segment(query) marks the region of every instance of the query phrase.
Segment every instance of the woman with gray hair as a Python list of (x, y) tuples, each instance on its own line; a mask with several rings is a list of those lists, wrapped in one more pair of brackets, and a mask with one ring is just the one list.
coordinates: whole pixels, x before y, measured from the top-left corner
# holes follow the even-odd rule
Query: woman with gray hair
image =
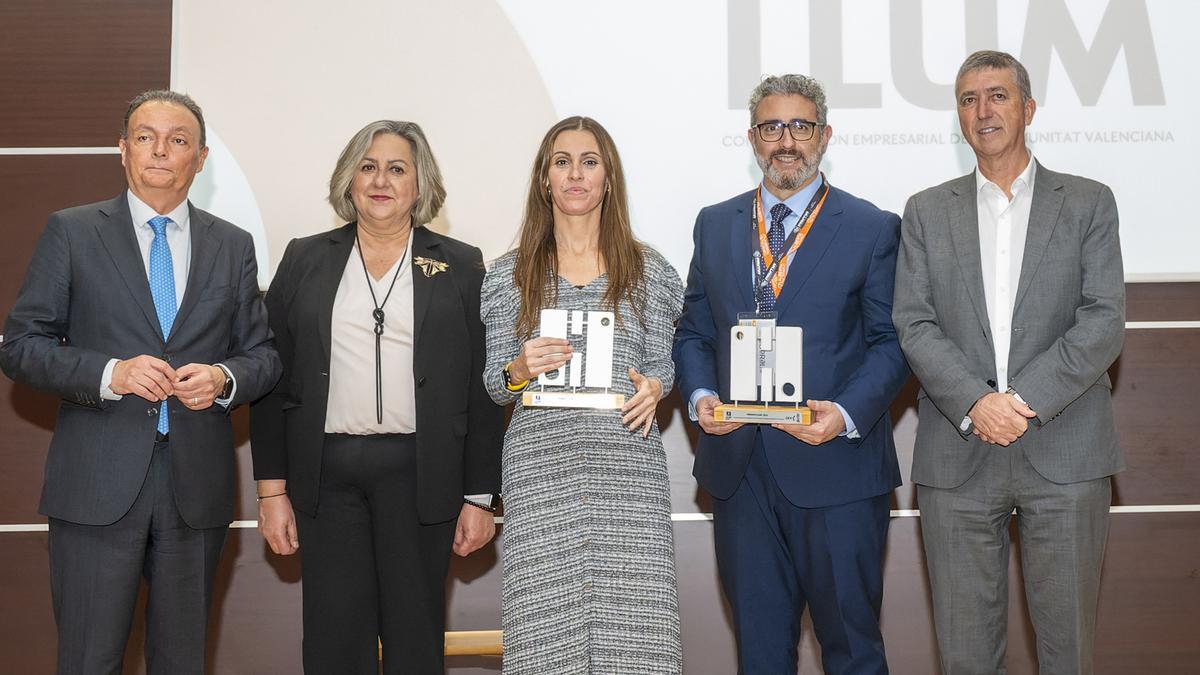
[(367, 125), (347, 143), (330, 180), (329, 202), (348, 225), (289, 243), (266, 296), (269, 319), (285, 369), (276, 390), (251, 408), (251, 435), (261, 532), (275, 554), (291, 555), (303, 547), (303, 662), (308, 673), (378, 673), (377, 638), (384, 649), (384, 672), (442, 672), (446, 574), (451, 550), (464, 556), (486, 544), (494, 534), (492, 495), (498, 492), (501, 412), (483, 388), (484, 330), (478, 314), (484, 267), (480, 250), (427, 229), (446, 197), (439, 171), (422, 130), (414, 123), (382, 120)]

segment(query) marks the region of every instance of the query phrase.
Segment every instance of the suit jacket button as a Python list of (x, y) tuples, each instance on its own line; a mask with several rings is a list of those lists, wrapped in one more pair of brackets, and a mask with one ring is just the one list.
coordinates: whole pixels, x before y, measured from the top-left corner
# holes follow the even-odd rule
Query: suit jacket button
[(418, 387), (423, 387), (424, 383), (425, 385), (426, 378), (422, 376), (417, 379), (416, 383)]
[(148, 408), (146, 412), (147, 416), (154, 416), (158, 415), (158, 410), (154, 408)]

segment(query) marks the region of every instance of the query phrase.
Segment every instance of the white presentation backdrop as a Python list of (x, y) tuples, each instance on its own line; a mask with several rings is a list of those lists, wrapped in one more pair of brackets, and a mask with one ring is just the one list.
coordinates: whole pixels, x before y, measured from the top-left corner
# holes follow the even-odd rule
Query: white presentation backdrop
[(535, 148), (546, 128), (562, 117), (581, 113), (598, 119), (614, 135), (626, 167), (637, 235), (664, 253), (683, 275), (691, 254), (691, 229), (698, 209), (749, 189), (761, 178), (746, 139), (748, 95), (763, 73), (799, 72), (816, 76), (827, 88), (834, 137), (822, 167), (832, 183), (899, 213), (911, 193), (971, 171), (974, 157), (959, 136), (952, 79), (966, 53), (992, 47), (1013, 53), (1029, 68), (1038, 109), (1027, 138), (1036, 157), (1050, 169), (1092, 177), (1113, 187), (1121, 213), (1126, 276), (1132, 281), (1200, 279), (1200, 224), (1184, 205), (1198, 184), (1200, 93), (1196, 85), (1193, 28), (1200, 19), (1200, 4), (1173, 0), (622, 0), (600, 3), (512, 0), (429, 3), (416, 0), (360, 0), (335, 6), (321, 0), (289, 1), (177, 0), (173, 86), (196, 96), (229, 156), (203, 184), (211, 195), (246, 194), (248, 201), (211, 203), (215, 210), (252, 230), (256, 219), (265, 225), (264, 273), (275, 266), (287, 240), (339, 224), (323, 200), (330, 171), (346, 139), (366, 122), (383, 117), (416, 121), (425, 128), (445, 176), (450, 198), (433, 228), (478, 245), (492, 259), (512, 246)]

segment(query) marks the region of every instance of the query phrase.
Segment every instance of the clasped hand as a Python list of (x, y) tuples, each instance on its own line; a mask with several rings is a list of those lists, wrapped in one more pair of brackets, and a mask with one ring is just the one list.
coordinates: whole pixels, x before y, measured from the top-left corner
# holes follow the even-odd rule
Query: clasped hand
[(222, 369), (212, 365), (191, 363), (174, 370), (166, 361), (144, 354), (130, 359), (117, 361), (113, 369), (110, 389), (118, 395), (133, 394), (153, 403), (164, 401), (171, 396), (176, 396), (184, 406), (192, 410), (202, 410), (210, 407), (224, 388), (227, 377)]
[(979, 398), (968, 413), (974, 427), (974, 435), (989, 443), (1006, 447), (1022, 436), (1028, 428), (1028, 420), (1038, 416), (1033, 410), (1010, 394), (994, 392)]

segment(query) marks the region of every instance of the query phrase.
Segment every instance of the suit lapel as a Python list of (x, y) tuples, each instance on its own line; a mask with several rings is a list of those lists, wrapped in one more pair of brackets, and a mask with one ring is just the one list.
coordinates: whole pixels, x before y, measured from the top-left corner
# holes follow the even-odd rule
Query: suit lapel
[(156, 334), (163, 340), (162, 332), (157, 316), (150, 290), (146, 270), (146, 266), (138, 245), (126, 197), (124, 193), (119, 197), (102, 205), (99, 210), (103, 217), (97, 224), (97, 231), (104, 248), (110, 256), (124, 284)]
[(319, 308), (319, 318), (317, 322), (323, 351), (322, 356), (326, 373), (330, 362), (331, 341), (332, 310), (340, 282), (353, 249), (353, 244), (355, 239), (356, 225), (352, 223), (327, 233), (330, 251), (320, 251), (320, 264), (314, 272), (314, 296)]
[[(427, 275), (423, 268), (415, 263), (419, 257), (441, 262), (447, 262), (440, 250), (440, 242), (424, 227), (418, 227), (413, 229), (410, 267), (413, 283), (413, 349), (415, 354), (421, 342), (422, 327), (425, 316), (431, 303), (435, 286), (438, 282), (440, 274)], [(453, 269), (447, 271), (453, 274)]]
[[(731, 254), (731, 263), (724, 266), (734, 277), (734, 282), (740, 301), (739, 306), (751, 310), (756, 306), (751, 269), (747, 269), (753, 259), (753, 248), (757, 243), (757, 236), (751, 228), (756, 190), (743, 195), (739, 200), (730, 230), (729, 250)], [(724, 256), (718, 249), (716, 255), (720, 258)]]
[(801, 289), (812, 276), (815, 269), (828, 250), (843, 222), (844, 206), (840, 192), (831, 188), (825, 204), (812, 226), (806, 239), (796, 251), (795, 258), (790, 264), (783, 288), (776, 303), (776, 310), (779, 315), (783, 315), (794, 300), (799, 294)]
[(1014, 305), (1014, 315), (1029, 288), (1056, 226), (1063, 201), (1062, 182), (1051, 172), (1043, 169), (1039, 163), (1036, 168), (1035, 181), (1020, 275)]
[(975, 176), (973, 172), (950, 184), (950, 189), (954, 196), (948, 206), (948, 221), (956, 255), (956, 260), (961, 272), (966, 290), (971, 300), (975, 314), (989, 342), (993, 343), (983, 287), (977, 204), (975, 188)]
[(170, 334), (175, 335), (177, 326), (181, 326), (197, 303), (202, 292), (209, 284), (221, 242), (214, 237), (211, 231), (213, 221), (210, 215), (197, 209), (189, 203), (190, 260), (185, 291)]

